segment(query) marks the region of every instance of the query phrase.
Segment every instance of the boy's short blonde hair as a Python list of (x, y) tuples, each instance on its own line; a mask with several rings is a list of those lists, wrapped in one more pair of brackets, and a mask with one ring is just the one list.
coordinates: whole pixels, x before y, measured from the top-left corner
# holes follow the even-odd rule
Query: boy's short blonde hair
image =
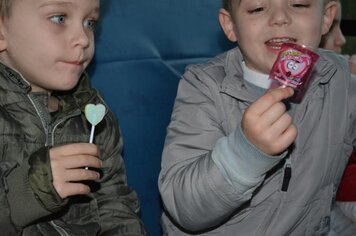
[(0, 17), (1, 19), (8, 18), (10, 16), (10, 12), (12, 4), (13, 4), (14, 0), (0, 0)]

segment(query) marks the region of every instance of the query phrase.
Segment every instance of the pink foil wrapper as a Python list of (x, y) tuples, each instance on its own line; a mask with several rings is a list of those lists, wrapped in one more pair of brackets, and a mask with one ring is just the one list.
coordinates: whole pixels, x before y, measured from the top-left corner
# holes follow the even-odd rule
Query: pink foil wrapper
[(319, 55), (314, 52), (306, 47), (295, 44), (289, 43), (284, 43), (272, 68), (269, 78), (278, 82), (280, 86), (287, 86), (291, 87), (295, 90), (295, 94), (291, 99), (292, 102), (300, 102), (305, 92), (308, 82), (308, 80), (315, 64), (319, 57)]

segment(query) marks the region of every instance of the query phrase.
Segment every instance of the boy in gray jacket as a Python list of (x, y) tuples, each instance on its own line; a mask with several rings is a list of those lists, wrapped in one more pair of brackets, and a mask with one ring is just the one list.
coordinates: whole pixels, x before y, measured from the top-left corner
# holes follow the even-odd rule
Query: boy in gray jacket
[[(159, 187), (165, 209), (162, 219), (163, 230), (165, 235), (274, 235), (324, 235), (329, 231), (330, 210), (339, 181), (352, 150), (356, 143), (356, 81), (351, 80), (346, 60), (334, 53), (317, 49), (322, 35), (328, 32), (336, 12), (336, 2), (323, 0), (292, 1), (278, 0), (227, 0), (219, 13), (219, 20), (228, 39), (237, 42), (239, 46), (203, 64), (188, 67), (180, 82), (163, 152), (162, 167), (159, 179)], [(288, 102), (294, 91), (290, 88), (270, 89), (269, 73), (281, 47), (284, 42), (306, 45), (315, 49), (320, 56), (307, 91), (300, 103)]]
[(97, 91), (90, 86), (88, 76), (83, 72), (92, 59), (94, 52), (94, 29), (99, 17), (100, 0), (0, 0), (0, 171), (0, 235), (7, 235), (128, 235), (146, 235), (143, 225), (138, 215), (139, 203), (136, 194), (127, 184), (125, 169), (121, 154), (122, 148), (122, 137), (114, 114), (108, 109), (102, 121), (96, 125), (94, 143), (88, 143), (91, 126), (84, 115), (85, 105), (90, 104), (105, 103)]

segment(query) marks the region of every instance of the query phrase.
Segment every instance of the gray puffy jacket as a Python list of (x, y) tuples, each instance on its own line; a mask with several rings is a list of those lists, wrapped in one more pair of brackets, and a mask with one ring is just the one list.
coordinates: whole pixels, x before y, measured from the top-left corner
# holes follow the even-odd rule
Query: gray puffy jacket
[[(162, 162), (162, 168), (159, 179), (159, 188), (166, 211), (162, 218), (163, 232), (168, 235), (188, 235), (192, 234), (213, 235), (269, 235), (273, 236), (284, 235), (324, 235), (329, 231), (330, 210), (338, 183), (355, 143), (356, 135), (356, 81), (351, 80), (346, 61), (336, 54), (323, 50), (319, 50), (320, 58), (316, 67), (315, 77), (300, 104), (291, 103), (289, 111), (298, 130), (297, 139), (284, 158), (266, 172), (259, 173), (261, 178), (254, 186), (254, 191), (240, 192), (236, 190), (213, 160), (212, 155), (217, 141), (239, 130), (239, 126), (244, 110), (259, 96), (246, 89), (240, 65), (242, 58), (240, 51), (236, 48), (217, 57), (205, 64), (188, 67), (179, 85), (176, 101), (167, 133)], [(251, 158), (259, 152), (250, 152)]]

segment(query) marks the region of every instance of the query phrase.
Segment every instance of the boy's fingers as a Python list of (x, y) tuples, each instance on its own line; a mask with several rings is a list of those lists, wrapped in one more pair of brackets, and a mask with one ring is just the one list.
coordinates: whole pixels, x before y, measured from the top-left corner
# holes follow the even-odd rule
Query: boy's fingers
[[(80, 168), (86, 166), (84, 167), (101, 168), (102, 166), (102, 162), (99, 158), (95, 156), (85, 155), (76, 155), (72, 156), (67, 156), (63, 157), (59, 160), (58, 161), (58, 165), (62, 165), (64, 168), (69, 169)], [(56, 165), (57, 161), (53, 161), (53, 165)], [(61, 163), (61, 164), (59, 163), (60, 161)]]
[(100, 179), (100, 175), (98, 172), (88, 169), (88, 170), (81, 168), (77, 169), (74, 169), (66, 171), (65, 181), (68, 182), (73, 182), (91, 180), (96, 180)]
[(274, 131), (275, 133), (279, 135), (284, 133), (292, 124), (292, 120), (291, 116), (290, 116), (286, 113), (285, 112), (282, 116), (281, 115), (277, 121), (278, 122), (273, 123), (269, 129)]
[(280, 139), (286, 144), (284, 149), (288, 147), (289, 145), (293, 143), (297, 136), (298, 130), (297, 132), (297, 128), (293, 125), (292, 125), (290, 126), (289, 126), (285, 132), (281, 135)]
[(270, 90), (265, 94), (261, 97), (249, 107), (249, 110), (253, 110), (255, 114), (260, 116), (263, 113), (276, 103), (281, 102), (281, 101), (290, 97), (294, 94), (294, 90), (293, 89), (289, 87), (284, 87), (286, 88), (279, 88)]
[(71, 144), (68, 145), (71, 145), (73, 150), (74, 150), (74, 155), (76, 154), (80, 154), (97, 155), (97, 156), (99, 155), (99, 151), (97, 146), (95, 144), (87, 143), (75, 143)]
[(276, 122), (284, 113), (285, 115), (286, 108), (285, 104), (284, 104), (280, 102), (273, 104), (272, 106), (261, 115), (261, 119), (259, 122), (264, 126), (269, 126)]
[(54, 147), (51, 149), (55, 149), (58, 154), (62, 156), (69, 156), (83, 154), (93, 155), (97, 156), (99, 155), (99, 151), (97, 146), (95, 144), (87, 143), (74, 143), (72, 144), (67, 144), (62, 146)]
[(281, 135), (274, 140), (272, 142), (269, 149), (268, 154), (273, 155), (281, 152), (287, 148), (293, 143), (295, 139), (297, 134), (297, 130), (295, 126), (291, 125), (281, 134)]
[(64, 188), (62, 192), (61, 197), (64, 198), (69, 196), (78, 195), (84, 195), (90, 193), (91, 190), (89, 186), (82, 183), (67, 183)]

